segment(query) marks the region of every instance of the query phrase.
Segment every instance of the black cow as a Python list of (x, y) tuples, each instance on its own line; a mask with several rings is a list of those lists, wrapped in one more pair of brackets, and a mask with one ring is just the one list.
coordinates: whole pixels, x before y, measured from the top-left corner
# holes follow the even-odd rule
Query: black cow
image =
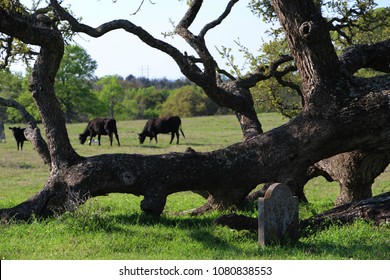
[(177, 138), (177, 144), (179, 144), (179, 129), (184, 138), (186, 138), (181, 128), (181, 119), (177, 116), (172, 116), (164, 118), (157, 118), (148, 120), (144, 127), (142, 132), (138, 134), (140, 143), (142, 145), (146, 137), (150, 137), (150, 142), (154, 137), (157, 144), (158, 143), (157, 138), (157, 134), (162, 133), (171, 133), (170, 145), (173, 141), (175, 134)]
[(101, 145), (100, 138), (101, 140), (101, 135), (108, 135), (110, 139), (110, 145), (112, 146), (113, 137), (112, 135), (114, 134), (117, 140), (118, 146), (120, 146), (120, 143), (117, 130), (116, 121), (115, 119), (105, 118), (97, 118), (88, 122), (88, 124), (86, 128), (83, 133), (79, 135), (80, 143), (84, 144), (88, 136), (90, 136), (89, 146), (90, 145), (91, 145), (92, 140), (97, 134), (98, 138), (98, 144)]
[(13, 135), (17, 143), (17, 148), (19, 151), (19, 147), (20, 145), (20, 150), (24, 149), (23, 148), (24, 141), (27, 141), (26, 136), (25, 138), (24, 132), (26, 128), (14, 127), (9, 127), (10, 130), (12, 130)]

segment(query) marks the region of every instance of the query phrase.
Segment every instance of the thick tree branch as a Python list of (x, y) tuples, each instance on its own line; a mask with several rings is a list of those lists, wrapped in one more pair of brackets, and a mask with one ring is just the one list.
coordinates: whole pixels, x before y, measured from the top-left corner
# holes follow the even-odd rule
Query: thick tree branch
[(384, 41), (369, 45), (365, 44), (361, 44), (352, 46), (347, 49), (343, 53), (339, 58), (344, 67), (350, 74), (354, 74), (360, 69), (366, 68), (370, 68), (374, 70), (386, 73), (390, 73), (390, 39)]
[(196, 18), (200, 10), (203, 3), (203, 0), (196, 0), (192, 1), (189, 8), (179, 23), (178, 26), (180, 26), (180, 28), (188, 29)]
[[(344, 75), (341, 69), (339, 61), (331, 41), (330, 35), (325, 21), (312, 1), (308, 0), (301, 1), (295, 0), (288, 1), (276, 0), (272, 3), (279, 17), (282, 25), (286, 32), (290, 50), (300, 74), (302, 81), (302, 90), (305, 101), (305, 104), (310, 104), (310, 106), (316, 106), (325, 102), (323, 94), (323, 90), (327, 90), (329, 95), (338, 92), (334, 98), (341, 98), (342, 94), (339, 89), (348, 87), (348, 77)], [(332, 91), (329, 87), (333, 87)]]
[(189, 7), (186, 13), (176, 27), (175, 32), (181, 36), (196, 52), (200, 59), (202, 63), (204, 68), (203, 73), (204, 76), (203, 85), (206, 80), (209, 85), (214, 86), (216, 83), (216, 74), (217, 64), (211, 55), (206, 45), (203, 37), (199, 36), (195, 36), (189, 29), (190, 25), (192, 24), (199, 12), (203, 2), (202, 0), (195, 0)]
[(33, 123), (36, 124), (36, 121), (34, 117), (26, 110), (24, 106), (13, 100), (9, 99), (5, 99), (1, 97), (0, 98), (0, 105), (7, 107), (11, 107), (14, 108), (19, 111), (19, 112), (25, 121), (29, 123)]

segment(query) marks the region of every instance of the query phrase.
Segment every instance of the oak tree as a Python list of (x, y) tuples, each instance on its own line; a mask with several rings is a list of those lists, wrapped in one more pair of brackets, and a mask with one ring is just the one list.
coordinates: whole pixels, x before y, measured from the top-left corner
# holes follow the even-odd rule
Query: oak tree
[[(208, 203), (199, 212), (211, 208), (226, 207), (240, 203), (257, 184), (272, 182), (285, 182), (299, 196), (304, 199), (303, 187), (310, 177), (326, 171), (326, 168), (317, 168), (316, 164), (322, 160), (354, 151), (362, 151), (370, 157), (369, 169), (362, 165), (364, 172), (378, 173), (388, 163), (390, 131), (388, 125), (390, 118), (389, 102), (390, 80), (388, 75), (378, 75), (368, 78), (361, 78), (354, 75), (357, 69), (368, 67), (388, 73), (390, 57), (390, 39), (370, 45), (354, 45), (338, 57), (330, 36), (330, 25), (316, 5), (311, 0), (273, 0), (273, 8), (285, 32), (291, 57), (283, 56), (266, 67), (262, 66), (246, 76), (234, 77), (216, 63), (206, 46), (205, 35), (212, 29), (218, 27), (229, 14), (238, 0), (229, 1), (224, 12), (216, 19), (206, 24), (197, 35), (189, 30), (202, 6), (203, 0), (192, 0), (187, 12), (174, 30), (194, 49), (197, 56), (190, 56), (171, 45), (152, 36), (147, 31), (127, 20), (116, 20), (105, 23), (95, 28), (81, 23), (64, 9), (56, 0), (50, 0), (51, 6), (57, 16), (47, 17), (44, 9), (31, 14), (19, 6), (15, 10), (13, 5), (1, 5), (0, 10), (0, 32), (24, 42), (41, 47), (30, 80), (31, 93), (42, 117), (51, 161), (51, 173), (45, 185), (38, 194), (13, 208), (0, 210), (3, 218), (28, 219), (33, 214), (44, 217), (65, 212), (76, 201), (84, 201), (90, 197), (116, 192), (145, 196), (140, 206), (143, 211), (158, 215), (163, 211), (167, 196), (178, 191), (191, 190), (208, 194)], [(232, 109), (236, 114), (243, 132), (243, 141), (219, 150), (203, 153), (188, 149), (183, 153), (148, 156), (133, 154), (99, 155), (85, 158), (77, 154), (69, 141), (64, 118), (54, 91), (54, 80), (64, 52), (64, 39), (56, 24), (59, 19), (67, 22), (73, 32), (87, 34), (92, 37), (100, 37), (113, 30), (122, 29), (139, 37), (145, 44), (164, 52), (173, 58), (183, 74), (203, 89), (210, 99), (222, 106)], [(293, 59), (300, 75), (303, 106), (301, 112), (286, 124), (264, 133), (253, 106), (253, 100), (250, 90), (259, 81), (281, 73), (277, 68), (284, 62)], [(230, 79), (221, 79), (220, 75), (224, 75)], [(372, 168), (372, 162), (378, 164)]]

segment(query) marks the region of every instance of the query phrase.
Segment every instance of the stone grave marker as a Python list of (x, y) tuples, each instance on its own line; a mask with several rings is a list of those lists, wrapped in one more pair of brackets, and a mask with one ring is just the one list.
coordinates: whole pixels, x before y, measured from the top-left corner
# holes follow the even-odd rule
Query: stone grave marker
[(269, 245), (274, 243), (281, 244), (288, 242), (294, 242), (298, 240), (299, 221), (298, 218), (298, 198), (292, 195), (290, 188), (286, 184), (276, 183), (269, 187), (265, 194), (264, 198), (259, 198), (258, 205), (259, 216), (258, 219), (258, 229), (259, 245), (264, 246)]

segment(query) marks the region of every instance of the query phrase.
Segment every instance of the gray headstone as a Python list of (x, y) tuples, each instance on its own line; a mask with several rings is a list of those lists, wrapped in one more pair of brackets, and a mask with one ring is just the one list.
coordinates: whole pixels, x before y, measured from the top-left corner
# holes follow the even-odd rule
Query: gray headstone
[(289, 187), (284, 184), (277, 183), (270, 186), (266, 192), (264, 198), (259, 198), (258, 206), (259, 216), (258, 226), (259, 244), (263, 246), (269, 245), (274, 243), (281, 244), (288, 242), (295, 242), (298, 238), (299, 223), (298, 216), (298, 198), (293, 196)]

